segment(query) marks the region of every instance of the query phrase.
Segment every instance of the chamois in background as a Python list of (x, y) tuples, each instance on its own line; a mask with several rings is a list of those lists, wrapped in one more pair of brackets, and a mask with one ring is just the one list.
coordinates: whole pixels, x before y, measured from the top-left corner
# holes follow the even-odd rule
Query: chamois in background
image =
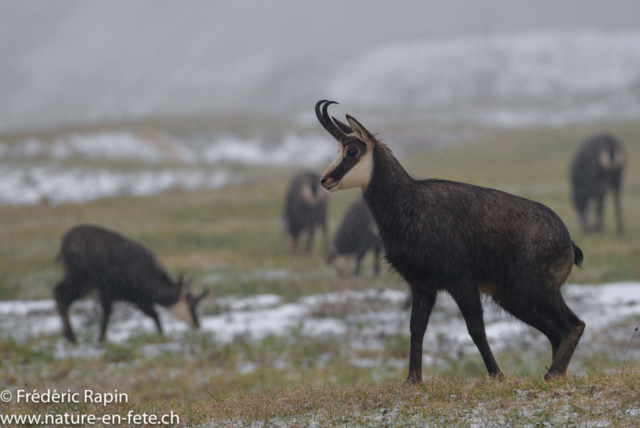
[(603, 232), (605, 195), (610, 191), (613, 195), (616, 225), (616, 231), (622, 234), (624, 228), (623, 221), (621, 189), (625, 164), (625, 150), (619, 141), (611, 135), (604, 134), (595, 136), (586, 141), (578, 150), (571, 164), (570, 171), (573, 204), (577, 212), (579, 224), (583, 232)]
[(334, 102), (322, 100), (315, 105), (316, 116), (325, 129), (340, 143), (338, 155), (321, 179), (322, 186), (331, 191), (359, 187), (377, 223), (387, 260), (409, 284), (412, 292), (412, 309), (410, 321), (411, 342), (408, 382), (417, 383), (422, 381), (423, 340), (432, 309), (439, 291), (447, 291), (453, 298), (462, 312), (469, 333), (479, 351), (490, 374), (500, 376), (501, 372), (489, 346), (485, 330), (481, 295), (485, 294), (512, 315), (541, 331), (549, 339), (552, 349), (552, 362), (544, 378), (564, 376), (586, 324), (576, 316), (566, 304), (560, 290), (575, 264), (581, 265), (584, 254), (573, 241), (565, 225), (555, 212), (542, 204), (493, 189), (439, 179), (417, 180), (411, 177), (387, 147), (351, 116), (347, 116), (348, 125), (337, 122), (328, 115), (327, 107)]
[(72, 303), (97, 289), (103, 312), (103, 316), (99, 338), (100, 342), (104, 341), (112, 306), (115, 301), (127, 301), (135, 305), (155, 321), (158, 331), (162, 336), (162, 329), (158, 315), (154, 307), (155, 303), (167, 307), (173, 315), (189, 324), (193, 328), (199, 328), (197, 306), (207, 293), (207, 288), (198, 295), (193, 295), (188, 284), (182, 276), (176, 281), (172, 280), (154, 254), (142, 245), (126, 238), (115, 232), (101, 227), (89, 225), (80, 225), (71, 229), (64, 235), (58, 259), (63, 265), (65, 276), (55, 288), (54, 293), (58, 311), (62, 319), (64, 336), (72, 343), (77, 343), (69, 319), (69, 308)]
[(361, 262), (368, 252), (372, 251), (374, 255), (374, 275), (380, 275), (380, 256), (382, 249), (382, 242), (378, 234), (376, 223), (364, 199), (360, 198), (350, 205), (335, 234), (333, 242), (328, 243), (326, 263), (334, 267), (340, 275), (347, 276), (351, 261), (355, 261), (353, 274), (357, 276), (361, 273)]
[(320, 187), (320, 177), (316, 172), (308, 171), (297, 174), (292, 180), (287, 191), (283, 216), (284, 239), (292, 253), (298, 253), (299, 238), (306, 232), (307, 238), (304, 250), (304, 254), (310, 254), (313, 244), (316, 226), (322, 230), (324, 245), (326, 249), (328, 237), (327, 222), (327, 204), (328, 198), (327, 193)]

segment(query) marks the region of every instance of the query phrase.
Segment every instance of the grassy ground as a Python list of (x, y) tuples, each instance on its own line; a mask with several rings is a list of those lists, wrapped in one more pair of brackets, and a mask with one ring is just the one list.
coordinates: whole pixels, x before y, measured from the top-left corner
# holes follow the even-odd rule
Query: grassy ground
[[(385, 348), (370, 356), (382, 362), (374, 367), (353, 367), (340, 339), (313, 339), (294, 332), (287, 338), (268, 337), (257, 342), (240, 339), (223, 346), (204, 334), (190, 333), (179, 340), (180, 351), (149, 355), (148, 345), (161, 347), (171, 340), (145, 334), (123, 345), (107, 344), (99, 358), (53, 357), (57, 348), (64, 345), (59, 335), (15, 340), (4, 334), (0, 339), (0, 387), (99, 389), (128, 391), (139, 409), (178, 409), (194, 423), (218, 415), (221, 424), (273, 423), (283, 417), (296, 425), (329, 424), (346, 425), (399, 425), (422, 421), (438, 425), (465, 426), (475, 421), (482, 426), (538, 423), (583, 425), (587, 421), (606, 421), (612, 426), (627, 426), (638, 419), (638, 361), (631, 361), (627, 370), (615, 371), (622, 364), (604, 351), (579, 362), (582, 376), (546, 385), (539, 380), (549, 350), (524, 355), (516, 349), (497, 358), (505, 371), (520, 376), (500, 383), (483, 377), (484, 369), (479, 356), (448, 357), (448, 364), (433, 367), (427, 374), (433, 376), (424, 387), (401, 388), (399, 384), (406, 374), (408, 343), (405, 338), (385, 338)], [(64, 230), (84, 221), (108, 226), (152, 248), (171, 272), (185, 272), (199, 283), (208, 283), (212, 275), (224, 279), (213, 282), (213, 297), (203, 304), (204, 313), (216, 312), (215, 297), (275, 293), (290, 301), (307, 295), (343, 289), (407, 288), (394, 273), (374, 280), (367, 265), (364, 278), (338, 281), (331, 271), (323, 265), (319, 246), (312, 257), (293, 257), (281, 246), (279, 221), (288, 173), (266, 169), (260, 180), (215, 191), (169, 192), (146, 198), (121, 197), (79, 205), (0, 207), (0, 299), (48, 299), (62, 269), (53, 262)], [(567, 171), (570, 158), (580, 142), (599, 128), (589, 127), (482, 132), (480, 138), (463, 145), (416, 152), (402, 161), (415, 176), (448, 178), (501, 189), (545, 203), (562, 217), (585, 256), (584, 270), (575, 269), (568, 281), (576, 284), (640, 279), (640, 168), (640, 123), (621, 123), (605, 127), (623, 139), (629, 153), (625, 190), (626, 233), (621, 237), (612, 232), (611, 209), (608, 205), (607, 233), (595, 237), (580, 234), (568, 197)], [(360, 192), (353, 190), (330, 196), (330, 228), (334, 231), (346, 207)], [(244, 273), (275, 269), (291, 271), (295, 274), (283, 279), (267, 279)], [(79, 337), (84, 343), (96, 340), (94, 325)], [(247, 363), (259, 363), (256, 370), (243, 370)], [(554, 420), (559, 411), (563, 421)]]
[(472, 379), (444, 376), (431, 377), (419, 386), (409, 386), (392, 383), (350, 385), (342, 386), (304, 383), (291, 388), (266, 388), (259, 393), (244, 393), (236, 391), (223, 391), (198, 400), (188, 397), (165, 401), (150, 401), (142, 404), (122, 403), (105, 406), (93, 404), (30, 405), (0, 404), (1, 413), (17, 415), (61, 415), (66, 413), (78, 415), (120, 415), (124, 418), (130, 412), (139, 415), (164, 415), (173, 413), (180, 416), (180, 423), (189, 426), (215, 427), (238, 426), (246, 427), (325, 426), (363, 427), (430, 426), (455, 427), (510, 427), (575, 426), (640, 427), (640, 394), (637, 387), (640, 381), (640, 371), (624, 369), (607, 374), (591, 373), (585, 376), (547, 382), (536, 379), (519, 379), (511, 377), (499, 381), (483, 376)]

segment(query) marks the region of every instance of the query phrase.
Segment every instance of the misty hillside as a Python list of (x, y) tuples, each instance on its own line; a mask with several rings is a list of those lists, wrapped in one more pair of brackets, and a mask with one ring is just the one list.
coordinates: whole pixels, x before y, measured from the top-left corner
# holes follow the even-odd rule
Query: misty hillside
[(305, 121), (312, 115), (312, 105), (320, 98), (333, 97), (348, 105), (392, 116), (410, 112), (414, 118), (440, 122), (465, 121), (512, 126), (545, 123), (555, 124), (640, 117), (640, 46), (639, 5), (618, 1), (592, 4), (586, 9), (582, 3), (569, 0), (517, 6), (496, 0), (481, 1), (461, 0), (443, 6), (438, 2), (339, 2), (305, 3), (290, 1), (264, 2), (75, 2), (0, 2), (0, 94), (0, 131), (171, 115), (241, 113), (288, 116)]

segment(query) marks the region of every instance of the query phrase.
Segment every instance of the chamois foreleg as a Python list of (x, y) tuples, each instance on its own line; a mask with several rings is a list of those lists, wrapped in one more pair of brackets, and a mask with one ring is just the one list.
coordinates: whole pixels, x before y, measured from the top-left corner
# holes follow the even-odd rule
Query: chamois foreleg
[(490, 348), (487, 340), (483, 316), (483, 311), (480, 294), (475, 286), (472, 282), (466, 283), (457, 287), (451, 287), (450, 293), (460, 309), (466, 323), (468, 332), (479, 351), (482, 357), (489, 374), (496, 376), (502, 376), (501, 372)]
[(412, 305), (412, 309), (410, 321), (410, 331), (411, 339), (409, 371), (406, 383), (418, 384), (422, 382), (422, 368), (423, 342), (425, 333), (432, 309), (435, 303), (437, 294), (435, 290), (425, 289), (419, 289), (418, 286), (411, 285)]
[(162, 337), (163, 335), (163, 330), (160, 321), (159, 317), (152, 303), (143, 303), (137, 305), (145, 314), (152, 318), (156, 325), (158, 332)]
[(594, 232), (602, 232), (604, 225), (604, 197), (605, 195), (603, 191), (596, 199), (595, 215), (595, 219)]
[(622, 234), (624, 229), (623, 220), (622, 209), (622, 205), (620, 191), (619, 187), (615, 188), (613, 192), (616, 221), (616, 229), (617, 233)]

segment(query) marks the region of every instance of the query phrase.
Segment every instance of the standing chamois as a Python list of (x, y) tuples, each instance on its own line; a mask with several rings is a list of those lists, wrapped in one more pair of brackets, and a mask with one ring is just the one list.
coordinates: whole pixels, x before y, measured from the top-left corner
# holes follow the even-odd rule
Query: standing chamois
[(323, 100), (316, 104), (316, 115), (321, 124), (340, 144), (339, 154), (321, 179), (322, 186), (331, 191), (359, 187), (378, 225), (387, 259), (411, 286), (412, 308), (410, 323), (411, 343), (408, 382), (417, 383), (422, 381), (422, 350), (424, 334), (439, 290), (448, 292), (460, 308), (470, 335), (478, 349), (490, 374), (501, 376), (501, 372), (491, 351), (486, 336), (480, 295), (485, 294), (512, 315), (541, 331), (551, 342), (553, 360), (544, 379), (564, 375), (586, 325), (565, 304), (560, 289), (570, 272), (574, 263), (579, 266), (583, 259), (582, 251), (576, 246), (561, 219), (550, 209), (544, 205), (497, 190), (439, 179), (415, 180), (404, 169), (388, 148), (352, 117), (347, 114), (348, 126), (328, 116), (327, 107), (334, 102)]
[(169, 308), (173, 315), (189, 324), (194, 328), (200, 328), (196, 307), (207, 294), (206, 288), (200, 295), (193, 295), (182, 276), (175, 283), (169, 276), (154, 254), (142, 245), (104, 228), (88, 225), (80, 225), (71, 229), (64, 235), (58, 260), (63, 264), (65, 276), (55, 288), (54, 293), (59, 313), (62, 319), (64, 336), (72, 343), (77, 343), (70, 323), (68, 311), (71, 304), (96, 289), (98, 293), (103, 311), (103, 317), (99, 340), (104, 341), (113, 301), (127, 301), (132, 303), (154, 320), (159, 333), (162, 334), (162, 328), (154, 304), (158, 304)]
[(285, 201), (285, 208), (283, 214), (284, 239), (293, 253), (297, 252), (299, 239), (303, 232), (308, 233), (304, 253), (309, 254), (312, 249), (316, 225), (321, 226), (324, 242), (326, 247), (328, 236), (326, 215), (327, 209), (327, 195), (321, 188), (319, 184), (320, 176), (314, 172), (308, 171), (297, 174), (292, 180), (288, 189)]
[(326, 263), (335, 267), (339, 274), (347, 276), (346, 265), (349, 260), (355, 259), (354, 275), (358, 276), (361, 272), (361, 261), (370, 250), (374, 252), (374, 272), (376, 276), (380, 274), (380, 255), (382, 248), (382, 243), (377, 230), (377, 226), (366, 202), (361, 198), (350, 205), (335, 235), (334, 241), (328, 245), (326, 259)]
[[(604, 201), (607, 191), (612, 191), (613, 195), (616, 220), (616, 229), (617, 233), (623, 233), (623, 221), (621, 195), (622, 178), (625, 164), (625, 156), (624, 149), (617, 139), (609, 135), (597, 135), (586, 141), (578, 150), (571, 164), (570, 173), (570, 178), (572, 189), (573, 203), (578, 215), (578, 220), (581, 228), (585, 233), (594, 232), (601, 232), (603, 228), (603, 221)], [(590, 221), (589, 214), (595, 210), (595, 221)]]

